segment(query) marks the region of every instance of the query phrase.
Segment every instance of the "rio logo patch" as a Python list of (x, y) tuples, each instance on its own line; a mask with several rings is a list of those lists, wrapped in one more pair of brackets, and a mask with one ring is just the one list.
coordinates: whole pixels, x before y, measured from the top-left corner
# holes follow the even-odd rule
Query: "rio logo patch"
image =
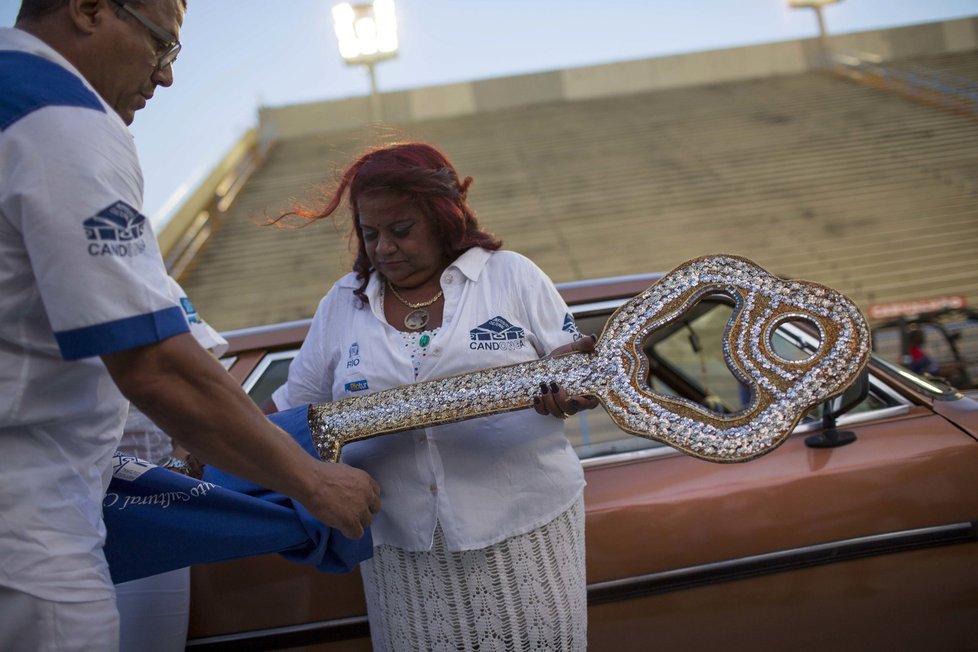
[(86, 238), (89, 242), (88, 251), (91, 256), (111, 256), (134, 257), (144, 253), (147, 247), (142, 237), (147, 225), (147, 219), (134, 208), (122, 201), (118, 201), (84, 221), (83, 225)]
[(349, 348), (348, 353), (348, 357), (346, 365), (347, 369), (359, 366), (360, 362), (359, 351), (359, 346), (357, 342), (354, 342)]

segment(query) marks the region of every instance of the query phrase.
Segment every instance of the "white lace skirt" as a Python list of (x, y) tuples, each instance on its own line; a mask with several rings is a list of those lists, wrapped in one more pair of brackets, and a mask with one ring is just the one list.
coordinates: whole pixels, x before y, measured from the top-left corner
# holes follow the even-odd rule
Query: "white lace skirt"
[(436, 528), (432, 550), (419, 553), (383, 545), (374, 548), (374, 557), (361, 565), (374, 650), (379, 652), (476, 650), (480, 652), (524, 650), (552, 650), (564, 652), (586, 649), (586, 598), (584, 528), (584, 498), (545, 526), (480, 550), (447, 552), (440, 526)]

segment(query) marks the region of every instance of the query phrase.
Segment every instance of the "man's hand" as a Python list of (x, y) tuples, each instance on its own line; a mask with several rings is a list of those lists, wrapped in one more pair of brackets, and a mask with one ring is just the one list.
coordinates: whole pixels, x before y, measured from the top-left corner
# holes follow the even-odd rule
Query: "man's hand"
[(157, 343), (102, 356), (103, 361), (121, 391), (161, 428), (203, 462), (295, 499), (304, 505), (315, 517), (351, 538), (359, 538), (380, 507), (379, 487), (367, 473), (342, 464), (326, 463), (310, 455), (285, 432), (267, 419), (222, 366), (207, 353), (189, 334), (185, 333)]
[(380, 508), (380, 489), (378, 484), (364, 471), (342, 464), (312, 460), (309, 478), (310, 495), (299, 501), (319, 520), (338, 529), (347, 537), (353, 539), (360, 538)]

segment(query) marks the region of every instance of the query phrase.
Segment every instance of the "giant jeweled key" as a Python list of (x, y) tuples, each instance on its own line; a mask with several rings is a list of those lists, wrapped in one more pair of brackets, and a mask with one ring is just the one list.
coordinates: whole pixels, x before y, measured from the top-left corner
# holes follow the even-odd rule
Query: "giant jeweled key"
[[(844, 391), (866, 364), (870, 350), (870, 333), (862, 314), (850, 299), (830, 288), (806, 281), (778, 279), (745, 258), (720, 254), (687, 261), (614, 311), (592, 353), (564, 355), (457, 375), (309, 407), (309, 427), (322, 460), (338, 461), (343, 444), (375, 436), (531, 407), (542, 382), (558, 381), (569, 395), (589, 394), (597, 397), (616, 424), (629, 433), (662, 442), (695, 457), (716, 462), (742, 462), (766, 454), (782, 443), (808, 409)], [(735, 304), (723, 338), (724, 357), (733, 375), (750, 389), (751, 400), (740, 412), (720, 415), (684, 398), (656, 393), (648, 384), (649, 368), (642, 344), (650, 333), (679, 319), (703, 297), (725, 295)], [(771, 340), (775, 330), (786, 321), (808, 322), (817, 332), (819, 344), (813, 354), (805, 360), (789, 360), (777, 355)]]

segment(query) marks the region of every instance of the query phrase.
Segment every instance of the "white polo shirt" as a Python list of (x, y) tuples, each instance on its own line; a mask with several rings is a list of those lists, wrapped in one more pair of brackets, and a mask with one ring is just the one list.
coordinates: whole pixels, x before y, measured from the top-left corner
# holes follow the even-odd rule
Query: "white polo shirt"
[(0, 487), (0, 585), (52, 600), (79, 601), (106, 598), (114, 594), (101, 548), (104, 537), (100, 502), (110, 479), (112, 459), (128, 406), (97, 356), (160, 341), (188, 330), (187, 322), (169, 289), (158, 246), (148, 221), (141, 213), (142, 177), (131, 135), (121, 119), (67, 61), (35, 37), (17, 29), (0, 29)]
[[(558, 419), (526, 410), (378, 437), (344, 446), (342, 461), (366, 470), (381, 484), (383, 507), (371, 526), (375, 545), (388, 544), (409, 550), (430, 550), (436, 522), (440, 520), (449, 550), (476, 550), (545, 524), (570, 507), (584, 489), (583, 471)], [(545, 274), (531, 260), (512, 252), (491, 252), (475, 247), (461, 256), (440, 276), (445, 302), (442, 324), (419, 371), (418, 382), (471, 371), (538, 359), (556, 348), (581, 337), (567, 307)], [(370, 393), (415, 382), (414, 365), (401, 333), (385, 322), (380, 284), (375, 273), (366, 289), (370, 305), (364, 308), (352, 292), (361, 284), (352, 273), (339, 280), (321, 302), (299, 354), (291, 364), (288, 381), (272, 395), (279, 409)]]
[[(172, 453), (173, 449), (171, 438), (132, 403), (129, 408), (118, 450), (129, 455), (155, 463), (163, 457)], [(180, 305), (191, 332), (197, 342), (216, 357), (220, 357), (229, 347), (229, 343), (202, 318), (184, 290), (174, 278), (168, 277), (169, 285), (172, 296)]]

